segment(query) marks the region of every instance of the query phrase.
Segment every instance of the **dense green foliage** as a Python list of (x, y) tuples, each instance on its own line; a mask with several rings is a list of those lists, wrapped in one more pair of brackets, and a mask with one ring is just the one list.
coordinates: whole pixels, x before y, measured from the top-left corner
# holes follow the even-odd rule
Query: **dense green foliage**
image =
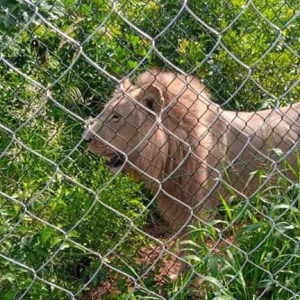
[[(0, 253), (0, 297), (4, 300), (20, 298), (27, 299), (72, 299), (71, 292), (80, 299), (85, 289), (96, 287), (100, 279), (104, 280), (109, 269), (104, 264), (111, 258), (108, 251), (113, 250), (121, 256), (110, 263), (136, 278), (148, 267), (130, 264), (130, 258), (140, 245), (151, 242), (135, 228), (143, 228), (147, 215), (145, 196), (141, 185), (135, 184), (125, 176), (114, 177), (108, 173), (100, 160), (88, 155), (80, 143), (85, 118), (99, 112), (99, 103), (106, 101), (116, 83), (115, 79), (127, 75), (135, 75), (141, 70), (151, 67), (177, 68), (201, 76), (210, 89), (215, 100), (226, 107), (241, 110), (259, 109), (298, 101), (300, 23), (297, 14), (300, 2), (291, 0), (218, 0), (214, 1), (202, 0), (179, 1), (161, 0), (126, 1), (52, 0), (37, 1), (3, 0), (0, 4)], [(205, 243), (193, 258), (196, 262), (199, 257), (198, 272), (204, 277), (207, 299), (253, 299), (259, 296), (263, 299), (288, 299), (299, 284), (299, 220), (299, 195), (283, 179), (277, 186), (234, 208), (241, 214), (227, 210), (226, 214), (230, 217), (226, 227), (234, 232), (238, 225), (241, 230), (236, 237), (236, 246), (226, 246), (217, 254), (210, 256)], [(154, 284), (151, 276), (140, 285), (168, 298), (187, 299), (178, 292), (181, 282), (158, 287)], [(107, 299), (129, 299), (126, 282), (123, 277), (118, 283), (123, 294), (109, 295)], [(217, 239), (217, 229), (200, 227), (194, 237), (199, 243), (199, 235), (208, 235), (213, 240)], [(137, 288), (130, 299), (145, 299), (150, 295)], [(266, 288), (265, 297), (259, 293)], [(218, 292), (219, 285), (226, 287)], [(51, 287), (45, 281), (56, 284)], [(251, 206), (256, 201), (256, 210)]]
[[(299, 216), (300, 200), (299, 187), (291, 185), (287, 179), (280, 178), (275, 185), (264, 189), (245, 201), (238, 201), (229, 205), (224, 202), (222, 221), (217, 219), (210, 224), (203, 225), (199, 224), (199, 228), (192, 227), (192, 239), (182, 243), (183, 247), (191, 250), (188, 258), (202, 281), (201, 289), (196, 290), (201, 299), (223, 299), (230, 300), (237, 299), (241, 300), (260, 299), (298, 299), (299, 295), (300, 273), (300, 255), (299, 248), (300, 226)], [(233, 199), (240, 200), (238, 195), (233, 194)], [(263, 178), (266, 174), (259, 174)], [(299, 165), (296, 170), (299, 172)]]

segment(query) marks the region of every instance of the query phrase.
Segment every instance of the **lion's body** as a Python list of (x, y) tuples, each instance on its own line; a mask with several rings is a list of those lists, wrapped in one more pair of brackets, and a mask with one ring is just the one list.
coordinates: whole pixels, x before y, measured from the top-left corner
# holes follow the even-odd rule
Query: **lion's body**
[[(126, 79), (121, 86), (121, 90), (117, 90), (100, 115), (84, 134), (84, 139), (90, 141), (89, 149), (96, 154), (103, 155), (110, 161), (120, 154), (123, 156), (122, 164), (116, 164), (118, 168), (123, 167), (134, 179), (146, 181), (153, 193), (158, 195), (158, 206), (173, 231), (177, 230), (199, 217), (208, 218), (206, 214), (218, 206), (220, 195), (226, 199), (229, 195), (227, 184), (242, 198), (250, 195), (259, 188), (257, 179), (252, 177), (251, 173), (264, 167), (270, 174), (281, 166), (282, 174), (293, 177), (291, 173), (286, 173), (280, 161), (286, 157), (291, 164), (295, 164), (296, 158), (294, 148), (299, 148), (300, 120), (300, 103), (281, 108), (250, 113), (226, 111), (211, 101), (208, 93), (200, 81), (194, 77), (187, 77), (157, 70), (151, 70), (140, 75), (135, 86)], [(281, 149), (284, 156), (280, 158), (272, 149)]]

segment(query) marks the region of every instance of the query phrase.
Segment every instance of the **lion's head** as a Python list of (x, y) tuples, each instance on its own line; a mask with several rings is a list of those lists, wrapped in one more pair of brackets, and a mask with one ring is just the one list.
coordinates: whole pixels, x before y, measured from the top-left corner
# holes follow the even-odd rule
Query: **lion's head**
[[(101, 155), (105, 157), (107, 166), (115, 168), (120, 167), (124, 163), (127, 158), (130, 161), (135, 161), (145, 147), (153, 148), (154, 146), (163, 147), (163, 145), (146, 145), (154, 132), (159, 131), (158, 126), (158, 115), (157, 111), (163, 100), (161, 90), (154, 85), (149, 84), (145, 84), (141, 86), (135, 86), (127, 79), (121, 83), (119, 88), (114, 93), (111, 100), (105, 105), (101, 114), (93, 120), (84, 134), (84, 140), (88, 142), (90, 151), (97, 155)], [(157, 143), (161, 144), (159, 140)]]

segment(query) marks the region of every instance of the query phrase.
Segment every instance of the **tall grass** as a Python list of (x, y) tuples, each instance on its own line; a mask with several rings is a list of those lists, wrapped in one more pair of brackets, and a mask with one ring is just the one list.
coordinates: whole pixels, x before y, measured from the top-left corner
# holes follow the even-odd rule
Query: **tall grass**
[[(275, 185), (267, 187), (246, 200), (238, 199), (238, 195), (233, 195), (232, 199), (239, 200), (222, 206), (220, 210), (223, 220), (216, 220), (208, 224), (200, 224), (191, 228), (191, 240), (183, 242), (183, 247), (189, 250), (190, 254), (186, 258), (193, 266), (194, 278), (198, 279), (199, 284), (195, 290), (190, 292), (196, 297), (207, 300), (229, 300), (233, 299), (244, 300), (262, 299), (267, 300), (300, 299), (300, 249), (299, 245), (300, 237), (300, 196), (299, 183), (292, 183), (286, 178), (280, 175)], [(286, 164), (294, 174), (299, 174), (299, 168), (290, 166)], [(257, 172), (263, 176), (262, 172)]]

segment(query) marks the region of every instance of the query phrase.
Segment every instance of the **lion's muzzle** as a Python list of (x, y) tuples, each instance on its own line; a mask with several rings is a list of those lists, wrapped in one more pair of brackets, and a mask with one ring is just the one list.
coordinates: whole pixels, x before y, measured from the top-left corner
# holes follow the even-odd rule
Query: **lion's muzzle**
[(125, 156), (119, 153), (113, 153), (112, 155), (104, 157), (106, 158), (105, 165), (109, 167), (110, 168), (116, 168), (120, 167), (124, 164), (125, 160)]
[(88, 126), (83, 133), (82, 136), (83, 141), (87, 143), (88, 145), (93, 139), (94, 135), (92, 131), (90, 130), (90, 126)]
[(89, 150), (93, 153), (99, 156), (103, 156), (105, 159), (105, 165), (111, 169), (112, 168), (118, 168), (122, 166), (124, 164), (125, 160), (125, 156), (117, 151), (113, 149), (109, 149), (108, 145), (102, 142), (98, 139), (97, 138), (97, 134), (95, 131), (98, 129), (91, 127), (94, 125), (89, 125), (89, 126), (84, 132), (82, 137), (83, 141), (87, 143), (88, 145)]

